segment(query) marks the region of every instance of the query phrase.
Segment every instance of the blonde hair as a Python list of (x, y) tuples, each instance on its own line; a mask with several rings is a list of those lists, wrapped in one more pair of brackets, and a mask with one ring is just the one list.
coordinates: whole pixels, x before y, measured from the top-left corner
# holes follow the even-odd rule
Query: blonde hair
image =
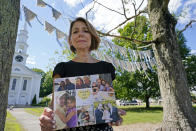
[[(77, 17), (74, 21), (71, 22), (69, 34), (69, 42), (71, 39), (71, 34), (74, 23), (78, 21), (84, 22), (87, 27), (88, 30), (91, 36), (91, 45), (89, 51), (95, 50), (98, 49), (100, 43), (100, 39), (98, 35), (97, 36), (97, 32), (91, 23), (85, 19), (81, 17)], [(76, 49), (72, 46), (70, 46), (71, 51), (74, 53), (76, 53)]]

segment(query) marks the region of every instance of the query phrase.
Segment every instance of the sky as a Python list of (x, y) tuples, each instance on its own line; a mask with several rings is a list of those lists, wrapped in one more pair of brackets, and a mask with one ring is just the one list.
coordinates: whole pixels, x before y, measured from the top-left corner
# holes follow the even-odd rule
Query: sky
[[(75, 17), (80, 16), (85, 17), (85, 13), (94, 6), (93, 10), (88, 14), (88, 18), (93, 25), (98, 29), (104, 32), (109, 30), (113, 28), (125, 19), (123, 16), (116, 13), (108, 10), (102, 6), (98, 4), (93, 4), (92, 0), (43, 0), (57, 10), (62, 14), (60, 18), (56, 20), (52, 17), (52, 9), (49, 7), (41, 7), (37, 6), (37, 0), (21, 0), (21, 18), (19, 22), (19, 26), (18, 31), (24, 28), (25, 19), (22, 7), (24, 6), (36, 13), (40, 22), (37, 21), (37, 19), (33, 19), (31, 22), (32, 27), (28, 26), (27, 25), (28, 37), (27, 43), (29, 46), (27, 50), (28, 57), (26, 66), (30, 68), (37, 68), (41, 69), (46, 72), (47, 71), (55, 66), (55, 63), (59, 62), (58, 58), (59, 55), (54, 52), (61, 52), (63, 47), (60, 47), (56, 40), (56, 36), (54, 32), (50, 34), (46, 31), (44, 25), (41, 25), (46, 21), (50, 23), (57, 28), (67, 34), (69, 30), (69, 24), (70, 24), (69, 20), (73, 20)], [(196, 0), (170, 0), (169, 7), (170, 12), (175, 14), (178, 18), (178, 23), (176, 28), (183, 29), (186, 24), (191, 20), (196, 20)], [(192, 23), (192, 27), (183, 32), (185, 37), (187, 41), (187, 45), (191, 50), (192, 53), (196, 53), (196, 43), (195, 45), (196, 37), (196, 23)], [(96, 0), (100, 3), (108, 7), (116, 10), (123, 13), (122, 7), (121, 0)], [(133, 6), (130, 4), (124, 6), (129, 9), (126, 16), (130, 16), (134, 15)], [(147, 4), (147, 0), (144, 1), (140, 9), (142, 10)], [(136, 6), (137, 8), (142, 0), (137, 0)], [(65, 57), (59, 61), (68, 61)], [(111, 33), (116, 34), (116, 30)], [(62, 38), (61, 42), (65, 41)]]

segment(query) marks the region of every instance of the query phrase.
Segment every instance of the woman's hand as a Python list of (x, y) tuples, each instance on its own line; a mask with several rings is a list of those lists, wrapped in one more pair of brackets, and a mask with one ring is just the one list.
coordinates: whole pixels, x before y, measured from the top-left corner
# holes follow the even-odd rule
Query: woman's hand
[(44, 131), (53, 131), (53, 128), (54, 130), (56, 126), (55, 125), (55, 121), (53, 120), (54, 114), (53, 110), (49, 108), (44, 108), (44, 110), (42, 114), (39, 119), (40, 121), (41, 130)]

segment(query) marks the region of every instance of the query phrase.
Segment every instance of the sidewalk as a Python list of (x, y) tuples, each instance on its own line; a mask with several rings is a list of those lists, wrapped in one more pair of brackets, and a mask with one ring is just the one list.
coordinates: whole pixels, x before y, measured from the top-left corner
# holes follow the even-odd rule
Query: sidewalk
[(39, 119), (38, 121), (39, 117), (34, 115), (33, 115), (26, 112), (25, 112), (24, 108), (15, 108), (11, 111), (9, 111), (18, 121), (27, 131), (41, 131), (41, 130), (39, 123)]

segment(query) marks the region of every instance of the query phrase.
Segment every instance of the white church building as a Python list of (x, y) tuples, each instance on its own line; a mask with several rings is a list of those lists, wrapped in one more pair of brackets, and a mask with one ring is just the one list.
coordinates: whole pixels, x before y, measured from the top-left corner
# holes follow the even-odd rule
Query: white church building
[(36, 97), (37, 103), (39, 99), (40, 86), (41, 80), (41, 75), (33, 71), (26, 66), (27, 56), (28, 58), (27, 50), (28, 46), (27, 41), (28, 37), (28, 33), (26, 28), (26, 24), (25, 23), (24, 29), (20, 30), (19, 35), (18, 33), (18, 38), (16, 42), (15, 52), (13, 58), (12, 69), (10, 79), (9, 89), (8, 98), (8, 105), (29, 105), (31, 104), (34, 97), (35, 95)]

